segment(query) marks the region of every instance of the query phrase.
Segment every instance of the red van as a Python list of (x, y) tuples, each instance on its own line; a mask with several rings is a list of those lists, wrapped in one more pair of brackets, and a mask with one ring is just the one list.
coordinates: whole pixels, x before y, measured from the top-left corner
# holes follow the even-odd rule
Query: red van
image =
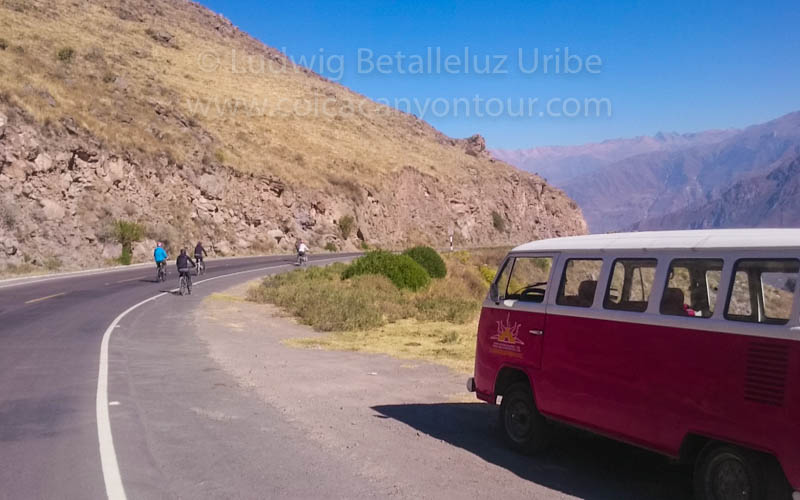
[(800, 294), (796, 293), (800, 267), (800, 229), (746, 229), (728, 230), (649, 232), (584, 236), (535, 241), (513, 249), (502, 264), (484, 304), (479, 323), (474, 376), (467, 385), (481, 399), (494, 405), (501, 396), (500, 423), (509, 445), (522, 452), (536, 451), (544, 445), (550, 420), (570, 424), (695, 464), (695, 496), (697, 500), (763, 499), (800, 500), (800, 434)]

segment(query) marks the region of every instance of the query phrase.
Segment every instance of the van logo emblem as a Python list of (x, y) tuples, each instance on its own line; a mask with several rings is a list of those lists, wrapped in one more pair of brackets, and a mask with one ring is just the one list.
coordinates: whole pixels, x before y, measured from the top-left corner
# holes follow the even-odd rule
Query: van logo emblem
[(497, 333), (491, 336), (489, 340), (494, 340), (492, 347), (498, 350), (517, 353), (521, 352), (520, 346), (525, 344), (519, 337), (519, 331), (522, 325), (520, 323), (510, 324), (510, 312), (505, 320), (497, 321)]

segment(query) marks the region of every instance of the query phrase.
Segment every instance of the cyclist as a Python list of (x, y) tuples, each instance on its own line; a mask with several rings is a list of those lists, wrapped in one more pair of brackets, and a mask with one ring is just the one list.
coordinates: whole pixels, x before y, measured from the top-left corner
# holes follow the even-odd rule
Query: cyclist
[(191, 279), (189, 269), (190, 271), (189, 265), (196, 268), (196, 263), (187, 255), (185, 247), (180, 252), (180, 254), (176, 260), (176, 265), (179, 275), (179, 279), (182, 277), (186, 279), (188, 293), (191, 294)]
[(168, 260), (168, 255), (161, 242), (157, 242), (157, 246), (154, 250), (154, 258), (157, 268), (157, 278), (158, 276), (158, 272), (162, 266), (166, 266), (167, 258)]
[(194, 255), (198, 268), (202, 262), (203, 266), (203, 270), (205, 268), (204, 263), (204, 256), (207, 256), (207, 253), (203, 246), (201, 242), (198, 242), (194, 250)]
[(308, 253), (309, 249), (305, 243), (304, 240), (300, 239), (296, 247), (297, 249), (298, 257), (297, 259), (298, 265), (302, 265), (307, 259), (306, 254)]

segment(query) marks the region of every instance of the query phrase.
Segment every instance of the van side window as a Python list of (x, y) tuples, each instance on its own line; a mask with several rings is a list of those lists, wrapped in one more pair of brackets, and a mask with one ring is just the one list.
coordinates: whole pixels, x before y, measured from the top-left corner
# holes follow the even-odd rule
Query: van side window
[(602, 269), (602, 259), (569, 259), (565, 265), (556, 301), (557, 305), (563, 305), (579, 307), (591, 307), (593, 303), (599, 275)]
[(609, 284), (604, 301), (605, 309), (641, 312), (646, 311), (653, 285), (657, 263), (656, 259), (617, 259), (614, 263)]
[(708, 318), (713, 314), (724, 260), (718, 259), (676, 259), (671, 262), (669, 270), (667, 283), (660, 305), (660, 313), (668, 315)]
[[(507, 263), (502, 275), (505, 275), (507, 269), (510, 269), (507, 283), (498, 282), (498, 287), (502, 299), (518, 300), (522, 302), (542, 302), (545, 296), (552, 264), (552, 257), (517, 257)], [(501, 280), (505, 277), (501, 276)]]
[(727, 315), (732, 316), (744, 316), (748, 317), (752, 315), (751, 300), (751, 296), (749, 290), (750, 285), (747, 271), (736, 271), (734, 277), (734, 283), (728, 305)]
[(743, 259), (736, 262), (725, 318), (730, 320), (774, 324), (786, 324), (790, 318), (797, 281), (800, 270), (800, 262), (796, 259)]

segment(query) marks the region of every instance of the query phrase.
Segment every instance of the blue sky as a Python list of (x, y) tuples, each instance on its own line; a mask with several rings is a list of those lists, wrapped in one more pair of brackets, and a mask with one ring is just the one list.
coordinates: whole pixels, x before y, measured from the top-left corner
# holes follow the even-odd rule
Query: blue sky
[[(800, 108), (800, 6), (796, 0), (768, 2), (734, 1), (517, 1), (493, 2), (467, 1), (355, 1), (201, 0), (202, 4), (228, 17), (234, 24), (269, 45), (283, 50), (296, 61), (324, 61), (322, 73), (373, 99), (385, 99), (419, 115), (447, 134), (458, 138), (481, 132), (493, 148), (524, 148), (543, 145), (574, 144), (667, 131), (689, 132), (715, 128), (741, 127), (769, 120)], [(499, 73), (475, 74), (473, 56), (477, 56), (482, 70), (486, 58)], [(577, 69), (577, 57), (585, 67), (574, 73), (565, 73), (563, 51), (573, 54), (571, 69)], [(442, 65), (446, 56), (452, 56), (451, 73), (436, 70), (436, 48)], [(378, 56), (389, 61), (391, 70), (377, 72)], [(548, 73), (543, 72), (544, 55), (551, 56)], [(539, 68), (530, 72), (538, 48)], [(586, 60), (594, 61), (593, 72), (585, 71)], [(557, 74), (554, 60), (561, 55)]]

